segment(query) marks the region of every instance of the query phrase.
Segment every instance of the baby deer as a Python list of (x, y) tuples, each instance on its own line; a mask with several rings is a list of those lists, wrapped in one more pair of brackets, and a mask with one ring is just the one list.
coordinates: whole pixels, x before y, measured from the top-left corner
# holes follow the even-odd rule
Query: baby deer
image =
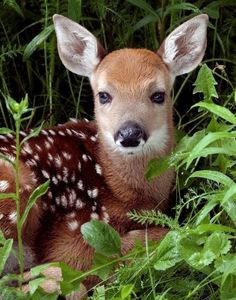
[[(94, 94), (95, 108), (95, 122), (73, 120), (65, 124), (42, 130), (40, 134), (24, 143), (20, 157), (20, 183), (21, 211), (25, 208), (29, 195), (40, 184), (50, 179), (50, 187), (47, 193), (39, 199), (30, 212), (22, 232), (24, 244), (31, 249), (35, 255), (35, 263), (42, 263), (54, 261), (63, 261), (75, 269), (86, 270), (91, 264), (93, 257), (93, 250), (83, 239), (80, 230), (82, 224), (93, 219), (101, 220), (113, 226), (121, 234), (123, 254), (131, 248), (135, 238), (143, 239), (146, 232), (145, 227), (127, 218), (127, 212), (154, 209), (164, 212), (170, 203), (169, 194), (174, 180), (174, 171), (170, 169), (151, 182), (147, 181), (144, 176), (146, 166), (151, 159), (164, 157), (172, 151), (175, 143), (170, 93), (175, 77), (191, 71), (196, 68), (203, 58), (206, 46), (206, 36), (208, 15), (199, 15), (182, 24), (165, 39), (157, 53), (144, 49), (121, 49), (107, 54), (94, 36), (82, 26), (60, 15), (53, 16), (57, 38), (59, 55), (66, 68), (77, 74), (89, 77)], [(0, 202), (0, 227), (6, 238), (14, 238), (17, 242), (15, 203), (11, 198)], [(0, 192), (8, 193), (15, 192), (15, 174), (10, 164), (0, 160)], [(15, 155), (14, 136), (10, 135), (0, 135), (0, 151), (13, 160)], [(165, 228), (153, 227), (147, 230), (148, 238), (159, 239), (167, 232)], [(26, 135), (21, 132), (21, 139)]]

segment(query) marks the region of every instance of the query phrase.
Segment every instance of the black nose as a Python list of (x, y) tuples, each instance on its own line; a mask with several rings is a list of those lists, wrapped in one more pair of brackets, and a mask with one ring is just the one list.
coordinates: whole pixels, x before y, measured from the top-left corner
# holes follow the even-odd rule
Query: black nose
[(118, 140), (123, 147), (135, 147), (139, 145), (141, 140), (143, 139), (145, 141), (147, 140), (147, 136), (144, 130), (140, 125), (135, 122), (131, 121), (128, 121), (124, 123), (116, 133), (114, 136), (114, 140), (116, 141)]

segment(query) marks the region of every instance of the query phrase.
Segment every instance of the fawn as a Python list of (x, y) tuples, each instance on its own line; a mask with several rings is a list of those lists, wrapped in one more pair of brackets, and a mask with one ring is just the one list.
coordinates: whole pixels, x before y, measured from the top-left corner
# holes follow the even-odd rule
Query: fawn
[[(157, 227), (146, 228), (127, 218), (127, 211), (156, 209), (164, 212), (170, 203), (169, 195), (174, 179), (174, 172), (171, 168), (150, 183), (144, 177), (145, 168), (150, 160), (157, 157), (162, 158), (171, 152), (175, 143), (170, 92), (176, 76), (189, 72), (196, 68), (203, 58), (206, 46), (206, 36), (208, 16), (203, 14), (193, 18), (176, 28), (163, 42), (157, 53), (144, 49), (121, 49), (107, 54), (94, 36), (82, 26), (60, 15), (53, 16), (57, 38), (59, 55), (66, 68), (77, 74), (89, 77), (94, 94), (95, 108), (95, 121), (90, 122), (73, 120), (65, 124), (42, 130), (38, 136), (30, 139), (24, 144), (21, 152), (20, 179), (21, 211), (23, 211), (30, 193), (40, 184), (50, 179), (50, 187), (47, 193), (39, 199), (30, 212), (22, 232), (24, 244), (32, 250), (35, 256), (35, 263), (42, 263), (54, 261), (63, 261), (76, 269), (85, 270), (90, 267), (93, 257), (93, 249), (84, 241), (80, 231), (80, 226), (92, 219), (102, 220), (113, 226), (121, 234), (123, 254), (131, 248), (136, 238), (143, 239), (147, 231), (149, 239), (159, 239), (166, 233), (166, 229)], [(17, 243), (15, 203), (12, 199), (0, 200), (0, 227), (6, 238), (13, 238)], [(9, 193), (15, 191), (15, 174), (10, 164), (0, 160), (0, 192)], [(14, 160), (14, 136), (10, 135), (0, 135), (0, 151)], [(25, 136), (26, 132), (21, 132), (21, 139)]]

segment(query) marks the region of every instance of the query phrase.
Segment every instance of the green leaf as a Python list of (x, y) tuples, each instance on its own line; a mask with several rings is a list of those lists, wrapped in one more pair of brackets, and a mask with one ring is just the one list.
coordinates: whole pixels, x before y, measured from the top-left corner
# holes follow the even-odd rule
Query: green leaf
[(6, 5), (10, 7), (18, 14), (22, 17), (24, 17), (22, 10), (15, 0), (4, 0), (3, 3), (3, 5)]
[(193, 89), (193, 94), (198, 93), (203, 93), (204, 95), (204, 100), (209, 101), (207, 102), (211, 101), (211, 98), (214, 97), (218, 98), (218, 95), (215, 88), (215, 85), (217, 85), (217, 82), (216, 82), (212, 73), (212, 70), (205, 64), (203, 64), (200, 70), (199, 70), (197, 78), (194, 84), (195, 86), (194, 91)]
[(91, 247), (95, 248), (96, 252), (106, 256), (114, 255), (115, 254), (119, 254), (121, 250), (121, 241), (118, 233), (109, 225), (101, 221), (96, 220), (92, 220), (92, 221), (86, 223), (81, 226), (81, 232), (86, 240), (89, 244)]
[(94, 260), (95, 264), (93, 267), (94, 270), (93, 275), (97, 275), (99, 277), (103, 280), (109, 279), (108, 278), (108, 277), (114, 269), (114, 267), (115, 261), (113, 264), (114, 259), (111, 258), (100, 254), (99, 253), (95, 253)]
[(154, 159), (149, 162), (145, 172), (145, 176), (148, 181), (152, 180), (164, 173), (170, 166), (169, 165), (169, 157), (167, 157), (163, 159)]
[(0, 200), (7, 199), (12, 199), (16, 200), (16, 194), (14, 193), (0, 193)]
[(173, 12), (186, 10), (189, 11), (197, 12), (198, 13), (200, 11), (198, 7), (190, 3), (182, 2), (184, 3), (172, 4), (171, 4), (166, 7), (164, 15), (166, 16), (172, 13)]
[(49, 26), (43, 29), (42, 33), (41, 31), (37, 36), (36, 35), (33, 39), (26, 47), (23, 56), (23, 60), (26, 61), (37, 49), (41, 44), (41, 43), (45, 41), (48, 37), (54, 30), (54, 26), (52, 25)]
[(10, 132), (10, 134), (14, 133), (14, 131), (8, 128), (6, 128), (2, 127), (1, 129), (0, 127), (0, 134), (9, 134)]
[(191, 178), (202, 178), (215, 181), (216, 182), (220, 184), (222, 184), (229, 187), (230, 186), (234, 184), (234, 182), (231, 178), (224, 174), (218, 171), (207, 170), (204, 170), (200, 171), (196, 171), (188, 177), (187, 181)]
[(170, 231), (160, 243), (156, 250), (156, 253), (154, 267), (157, 270), (163, 271), (168, 269), (172, 267), (182, 260), (179, 251), (178, 243), (180, 239), (180, 235), (179, 232), (175, 231)]
[(226, 191), (222, 201), (221, 200), (221, 205), (227, 213), (231, 219), (234, 223), (236, 225), (236, 189), (236, 183), (233, 185)]
[(214, 253), (216, 257), (218, 257), (224, 254), (228, 253), (231, 248), (231, 243), (229, 239), (229, 236), (222, 232), (213, 232), (207, 239), (205, 244), (204, 247), (205, 250), (209, 250)]
[(79, 22), (81, 18), (81, 12), (82, 4), (82, 0), (68, 0), (68, 17), (74, 21), (77, 22)]
[(40, 285), (45, 282), (46, 279), (43, 277), (38, 278), (34, 279), (29, 282), (29, 286), (30, 294), (33, 295), (36, 291), (39, 287), (40, 289)]
[(200, 211), (198, 214), (197, 220), (196, 221), (196, 225), (199, 225), (206, 217), (215, 207), (216, 205), (220, 204), (221, 201), (224, 194), (225, 193), (222, 192), (218, 193), (213, 194), (215, 195), (209, 196), (208, 197), (208, 201), (210, 201), (206, 204), (204, 206)]
[(157, 22), (158, 18), (159, 17), (150, 14), (148, 15), (147, 15), (137, 22), (133, 27), (133, 32), (134, 32), (147, 25), (154, 22)]
[(3, 245), (4, 246), (0, 247), (0, 274), (1, 274), (3, 270), (7, 260), (11, 252), (13, 243), (13, 239), (7, 239), (9, 240), (5, 240)]
[(47, 191), (48, 190), (50, 181), (49, 180), (42, 184), (33, 191), (28, 200), (27, 204), (20, 220), (20, 226), (22, 227), (27, 217), (30, 210), (33, 206), (38, 198), (45, 194)]
[(159, 18), (159, 14), (158, 16), (157, 11), (152, 8), (146, 1), (140, 0), (126, 0), (130, 3), (136, 6), (152, 15), (158, 18)]
[(192, 232), (196, 234), (201, 234), (209, 232), (223, 232), (236, 233), (236, 229), (235, 229), (231, 227), (222, 225), (214, 224), (201, 224), (196, 227), (197, 228), (191, 229), (190, 233), (191, 232)]
[(80, 289), (80, 284), (84, 279), (83, 272), (75, 270), (70, 267), (64, 263), (60, 263), (59, 266), (61, 268), (63, 281), (60, 284), (61, 290), (63, 294), (63, 295), (67, 295), (74, 291), (79, 291)]
[(234, 254), (227, 254), (218, 259), (215, 264), (215, 268), (218, 272), (222, 273), (222, 278), (221, 283), (222, 287), (227, 278), (230, 274), (236, 275), (236, 255)]
[(121, 290), (121, 298), (122, 300), (125, 299), (130, 296), (134, 288), (134, 285), (133, 284), (130, 284), (123, 286)]
[(217, 19), (219, 18), (219, 10), (221, 6), (221, 5), (220, 1), (212, 1), (214, 2), (210, 3), (202, 9), (202, 13), (204, 13), (208, 14), (210, 18)]
[(41, 125), (34, 129), (32, 130), (34, 131), (30, 132), (31, 133), (27, 135), (21, 142), (21, 146), (26, 142), (33, 137), (37, 137), (40, 133), (41, 129), (42, 130), (44, 123), (43, 121), (41, 124)]
[(45, 263), (47, 264), (37, 265), (37, 266), (30, 269), (30, 274), (31, 272), (32, 277), (36, 277), (42, 274), (42, 272), (49, 268), (50, 267), (59, 267), (59, 263)]
[(197, 252), (192, 254), (187, 260), (188, 263), (193, 267), (197, 269), (201, 269), (206, 266), (210, 265), (214, 260), (215, 258), (215, 254), (210, 250), (202, 250), (204, 251)]
[(228, 109), (222, 106), (212, 103), (203, 102), (201, 101), (192, 106), (192, 108), (194, 107), (198, 107), (205, 108), (205, 109), (222, 118), (230, 123), (231, 123), (234, 125), (236, 125), (236, 116)]
[(228, 132), (222, 131), (224, 132), (211, 132), (209, 133), (198, 142), (192, 149), (192, 150), (186, 160), (186, 168), (188, 168), (194, 159), (201, 156), (207, 146), (212, 143), (219, 140), (235, 138), (236, 136), (236, 132)]

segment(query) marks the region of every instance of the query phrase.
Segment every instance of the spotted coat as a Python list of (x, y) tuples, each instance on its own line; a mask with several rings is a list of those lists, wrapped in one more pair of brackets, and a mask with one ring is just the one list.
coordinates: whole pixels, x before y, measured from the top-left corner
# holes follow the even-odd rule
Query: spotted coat
[[(93, 251), (82, 238), (80, 228), (82, 224), (92, 219), (101, 220), (112, 225), (122, 234), (132, 229), (137, 229), (142, 227), (132, 222), (126, 215), (129, 210), (137, 208), (137, 203), (131, 202), (130, 206), (120, 205), (118, 196), (111, 191), (104, 176), (98, 153), (99, 147), (96, 125), (92, 122), (74, 120), (68, 123), (47, 129), (43, 129), (38, 136), (27, 140), (22, 147), (20, 157), (20, 179), (21, 211), (24, 210), (30, 194), (35, 188), (50, 179), (50, 187), (46, 194), (40, 198), (31, 210), (23, 229), (23, 241), (36, 252), (37, 262), (45, 262), (62, 260), (76, 268), (85, 269), (90, 265)], [(0, 202), (0, 227), (6, 237), (17, 239), (16, 228), (16, 210), (14, 201), (9, 199)], [(0, 192), (15, 192), (14, 172), (8, 163), (0, 160)], [(0, 135), (0, 151), (10, 159), (15, 160), (15, 140), (13, 135)], [(26, 132), (21, 132), (21, 140), (26, 136)], [(116, 211), (115, 204), (119, 208), (120, 212)], [(142, 208), (141, 203), (138, 207)]]

